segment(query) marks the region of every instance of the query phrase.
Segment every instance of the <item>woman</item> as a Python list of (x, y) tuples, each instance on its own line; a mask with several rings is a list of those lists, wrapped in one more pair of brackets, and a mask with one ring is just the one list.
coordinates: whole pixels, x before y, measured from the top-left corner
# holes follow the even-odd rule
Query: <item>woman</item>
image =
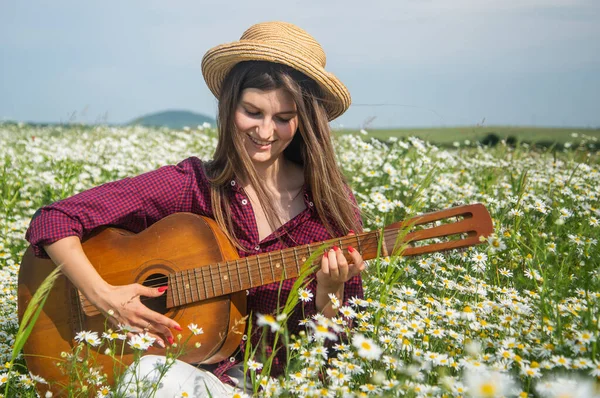
[[(148, 330), (157, 337), (157, 344), (173, 343), (173, 330), (182, 330), (175, 321), (149, 309), (140, 302), (139, 296), (153, 297), (164, 294), (164, 290), (137, 285), (113, 286), (104, 281), (85, 256), (80, 241), (93, 229), (103, 225), (115, 225), (137, 232), (168, 215), (177, 212), (192, 212), (214, 218), (236, 247), (241, 257), (324, 240), (361, 230), (362, 223), (355, 201), (335, 161), (328, 122), (343, 113), (350, 106), (350, 96), (344, 85), (325, 69), (325, 55), (319, 44), (306, 32), (291, 24), (271, 22), (250, 26), (239, 41), (215, 47), (207, 52), (202, 63), (202, 71), (208, 86), (218, 99), (218, 144), (212, 161), (204, 162), (192, 157), (175, 166), (167, 166), (139, 176), (109, 183), (40, 209), (26, 234), (38, 256), (50, 256), (55, 263), (63, 265), (63, 271), (78, 289), (102, 312), (114, 311), (112, 322)], [(307, 288), (313, 292), (314, 300), (299, 306), (287, 322), (292, 333), (299, 330), (298, 322), (319, 312), (328, 317), (335, 315), (328, 295), (335, 294), (344, 304), (352, 297), (363, 297), (360, 273), (364, 267), (361, 255), (353, 247), (336, 248), (327, 251), (321, 261), (321, 267)], [(279, 298), (280, 283), (255, 288), (248, 292), (248, 311), (257, 314), (274, 313), (278, 301), (284, 302), (294, 281), (285, 281)], [(189, 373), (190, 365), (180, 363), (177, 372), (170, 372), (159, 394), (170, 394), (196, 373)], [(239, 359), (221, 362), (212, 372), (223, 382), (233, 384), (239, 375)], [(206, 379), (213, 392), (230, 391), (209, 374)], [(279, 351), (273, 369), (275, 374), (282, 371), (284, 349)], [(353, 260), (349, 263), (344, 256), (345, 250)], [(157, 358), (145, 361), (152, 365)]]

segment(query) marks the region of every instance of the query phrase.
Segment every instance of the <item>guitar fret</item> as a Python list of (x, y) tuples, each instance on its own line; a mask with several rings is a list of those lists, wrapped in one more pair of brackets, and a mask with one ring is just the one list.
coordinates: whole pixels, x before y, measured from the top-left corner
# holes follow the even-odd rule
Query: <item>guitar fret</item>
[(213, 297), (214, 297), (218, 296), (217, 291), (216, 293), (214, 278), (212, 270), (212, 267), (209, 265), (205, 267), (209, 269), (208, 270), (210, 275), (211, 284), (213, 292)]
[(264, 283), (264, 281), (260, 264), (260, 257), (257, 255), (256, 257), (257, 267), (259, 271), (259, 276), (261, 284), (262, 286)]
[(358, 251), (361, 253), (363, 253), (362, 245), (361, 244), (361, 240), (357, 234), (355, 237), (357, 244)]
[(239, 263), (239, 259), (236, 259), (235, 261), (238, 277), (239, 282), (240, 286), (240, 290), (242, 290), (244, 289), (241, 278)]
[(269, 264), (272, 275), (272, 281), (274, 281), (276, 280), (274, 271), (272, 262), (271, 253), (272, 252), (268, 252), (267, 254), (268, 256)]
[(179, 278), (180, 274), (178, 271), (175, 275), (176, 289), (179, 305), (181, 305), (183, 304), (181, 299), (180, 290), (180, 283)]
[(228, 261), (226, 262), (227, 266), (227, 270), (230, 284), (232, 293), (233, 292), (236, 291), (236, 290), (233, 284), (233, 279), (231, 275), (230, 265), (231, 265), (230, 261)]
[[(312, 255), (312, 248), (310, 244), (306, 246), (306, 249), (308, 253), (308, 257), (309, 259)], [(313, 263), (314, 265), (314, 260)]]
[(174, 296), (174, 290), (175, 288), (172, 279), (172, 274), (168, 274), (167, 277), (167, 287), (168, 285), (167, 293), (165, 294), (170, 295), (172, 304), (175, 305)]
[(299, 275), (300, 272), (300, 267), (297, 253), (296, 248), (297, 247), (293, 247), (292, 249), (294, 256), (294, 261), (295, 259), (296, 268)]
[[(194, 275), (196, 283), (196, 291), (198, 298), (198, 300), (203, 300), (207, 298), (201, 296), (201, 291), (199, 283), (198, 274), (198, 273), (200, 270), (199, 268), (195, 268), (194, 271)], [(202, 277), (201, 279), (203, 280)], [(200, 276), (201, 278), (201, 275)]]
[(206, 267), (202, 267), (201, 270), (203, 281), (204, 288), (205, 292), (205, 299), (208, 299), (210, 296), (208, 292), (207, 281), (207, 279), (204, 271)]
[(302, 250), (301, 254), (303, 255), (301, 258), (301, 267), (303, 267), (307, 260), (306, 254), (307, 256), (306, 250), (307, 252), (308, 245), (304, 245), (301, 250)]
[(287, 273), (285, 259), (283, 253), (283, 251), (280, 251), (280, 254), (282, 263), (283, 279), (288, 279), (287, 277)]
[(249, 276), (250, 286), (251, 287), (255, 286), (252, 280), (252, 275), (249, 263), (248, 257), (245, 257), (246, 264), (246, 268)]
[(186, 300), (187, 298), (187, 293), (189, 290), (191, 302), (194, 302), (194, 298), (193, 291), (192, 287), (191, 270), (186, 270), (188, 282), (186, 285)]
[(224, 286), (223, 281), (224, 276), (221, 271), (222, 264), (221, 263), (217, 263), (216, 265), (215, 263), (217, 276), (219, 280), (221, 288), (221, 292), (220, 295), (222, 295), (226, 294)]
[(197, 302), (201, 300), (199, 292), (198, 281), (196, 270), (194, 267), (193, 271), (193, 275), (194, 289), (191, 291), (195, 292), (197, 298)]

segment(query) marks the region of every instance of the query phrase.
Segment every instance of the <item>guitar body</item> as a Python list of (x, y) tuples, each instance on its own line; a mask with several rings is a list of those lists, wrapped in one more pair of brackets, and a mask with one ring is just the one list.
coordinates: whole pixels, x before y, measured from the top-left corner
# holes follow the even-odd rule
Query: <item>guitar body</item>
[[(138, 234), (115, 228), (107, 228), (96, 231), (83, 242), (82, 246), (88, 258), (100, 275), (111, 285), (122, 285), (137, 283), (155, 287), (167, 285), (169, 274), (227, 260), (233, 260), (239, 257), (237, 251), (212, 219), (189, 213), (178, 213), (165, 218)], [(61, 275), (57, 280), (23, 349), (28, 368), (34, 374), (59, 383), (51, 390), (61, 396), (61, 387), (67, 386), (68, 378), (55, 364), (61, 360), (61, 352), (69, 352), (78, 343), (73, 339), (79, 331), (96, 331), (100, 335), (108, 327), (105, 316), (97, 311), (74, 287), (65, 276)], [(173, 319), (185, 328), (192, 322), (203, 328), (204, 334), (192, 337), (187, 344), (184, 355), (180, 359), (189, 363), (216, 363), (228, 357), (238, 346), (245, 331), (246, 295), (244, 291), (179, 306), (166, 305), (173, 301), (168, 289), (162, 296), (144, 302), (148, 307)], [(56, 268), (52, 260), (36, 258), (29, 247), (22, 261), (18, 282), (19, 320), (41, 282)], [(113, 383), (113, 358), (103, 354), (103, 346), (97, 354), (97, 362), (109, 376), (109, 383)], [(124, 366), (133, 362), (133, 353), (125, 343)], [(147, 353), (164, 354), (164, 349), (151, 348)], [(201, 343), (200, 349), (195, 347), (195, 343)]]

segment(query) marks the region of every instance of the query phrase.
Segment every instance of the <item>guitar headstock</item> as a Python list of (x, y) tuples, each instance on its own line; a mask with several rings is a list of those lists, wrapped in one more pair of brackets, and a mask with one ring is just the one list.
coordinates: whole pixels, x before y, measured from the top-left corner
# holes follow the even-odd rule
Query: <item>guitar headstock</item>
[(467, 247), (481, 243), (481, 236), (486, 238), (494, 232), (491, 216), (483, 204), (478, 204), (465, 205), (428, 213), (406, 220), (392, 224), (384, 228), (385, 242), (390, 254), (407, 256), (416, 255)]

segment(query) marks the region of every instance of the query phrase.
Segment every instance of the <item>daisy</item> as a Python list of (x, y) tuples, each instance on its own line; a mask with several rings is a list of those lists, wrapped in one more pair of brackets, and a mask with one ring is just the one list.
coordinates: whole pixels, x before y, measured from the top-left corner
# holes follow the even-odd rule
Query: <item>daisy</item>
[(372, 340), (368, 338), (366, 338), (362, 335), (357, 333), (353, 337), (352, 342), (353, 346), (358, 349), (358, 355), (363, 358), (371, 360), (379, 359), (382, 353), (382, 349)]
[(268, 314), (258, 314), (257, 325), (260, 326), (268, 326), (271, 328), (271, 332), (275, 332), (279, 330), (281, 326), (273, 316)]
[(299, 297), (301, 301), (305, 302), (309, 302), (312, 300), (313, 296), (312, 292), (307, 289), (302, 288), (300, 289), (299, 290)]
[(466, 373), (465, 381), (465, 385), (468, 389), (469, 395), (473, 397), (490, 398), (504, 396), (511, 394), (514, 384), (513, 380), (506, 373), (483, 370), (485, 371), (471, 371)]
[(339, 311), (341, 315), (347, 318), (352, 319), (356, 317), (356, 313), (351, 307), (347, 306), (344, 306), (340, 307)]
[(312, 322), (308, 325), (310, 325), (313, 330), (313, 337), (317, 340), (330, 339), (328, 340), (337, 341), (337, 335), (330, 330), (327, 324), (321, 323), (316, 323)]
[(198, 328), (198, 326), (196, 324), (192, 323), (187, 326), (194, 335), (199, 335), (204, 333), (203, 328)]
[(333, 293), (329, 293), (328, 296), (332, 304), (332, 308), (335, 309), (339, 308), (340, 304), (340, 302), (337, 296)]
[(97, 332), (82, 331), (78, 333), (77, 333), (74, 339), (80, 342), (85, 342), (90, 345), (95, 347), (96, 346), (100, 345), (101, 341), (98, 336)]
[(251, 359), (247, 361), (247, 367), (252, 371), (257, 371), (261, 369), (262, 369), (263, 366), (264, 365)]
[(473, 261), (477, 263), (485, 263), (487, 260), (487, 255), (484, 253), (483, 253), (476, 252), (472, 254), (471, 259)]
[(551, 361), (558, 366), (562, 366), (568, 369), (570, 367), (571, 363), (571, 359), (565, 357), (561, 355), (560, 356), (556, 355), (554, 355), (551, 357)]

